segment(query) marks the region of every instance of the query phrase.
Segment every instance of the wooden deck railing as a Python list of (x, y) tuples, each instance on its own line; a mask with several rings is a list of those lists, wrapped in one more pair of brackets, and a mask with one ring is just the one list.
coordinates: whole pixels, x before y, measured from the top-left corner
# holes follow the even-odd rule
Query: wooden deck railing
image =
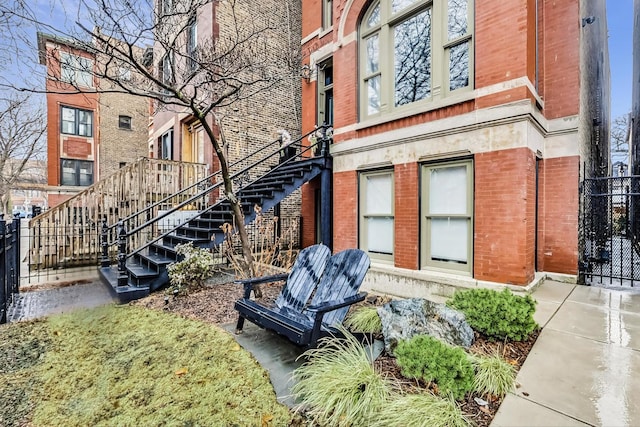
[[(59, 205), (32, 219), (29, 224), (29, 245), (28, 262), (30, 270), (35, 270), (97, 264), (101, 255), (100, 236), (103, 217), (111, 225), (126, 217), (191, 185), (207, 176), (207, 165), (202, 164), (143, 158), (122, 168), (112, 175), (98, 182)], [(198, 189), (194, 188), (168, 200), (147, 214), (154, 217), (158, 210), (166, 209), (198, 193)], [(109, 252), (115, 255), (118, 250), (114, 245)], [(129, 244), (136, 247), (140, 242), (130, 240)]]

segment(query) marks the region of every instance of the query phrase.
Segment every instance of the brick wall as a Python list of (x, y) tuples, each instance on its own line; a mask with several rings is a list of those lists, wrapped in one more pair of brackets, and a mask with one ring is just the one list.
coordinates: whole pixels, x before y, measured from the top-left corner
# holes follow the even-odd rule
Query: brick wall
[(357, 207), (358, 199), (358, 179), (356, 171), (333, 173), (333, 253), (338, 252), (345, 249), (358, 247), (358, 211)]
[(579, 179), (579, 156), (543, 160), (540, 164), (539, 173), (540, 177), (539, 192), (539, 219), (538, 266), (539, 270), (569, 274), (577, 274), (578, 260), (578, 241), (579, 197), (578, 187)]
[[(100, 180), (119, 170), (120, 163), (130, 163), (141, 157), (146, 157), (148, 153), (148, 118), (147, 114), (148, 102), (145, 98), (123, 94), (111, 93), (105, 93), (100, 96), (100, 135), (98, 172)], [(131, 116), (131, 130), (119, 128), (119, 115)]]
[(543, 95), (545, 103), (544, 113), (546, 117), (552, 119), (577, 114), (579, 110), (579, 92), (580, 84), (579, 61), (580, 17), (578, 0), (569, 0), (561, 1), (545, 0), (543, 12), (544, 26), (542, 30), (544, 53), (544, 90)]
[(320, 187), (320, 179), (317, 178), (304, 185), (301, 189), (301, 212), (303, 228), (302, 229), (302, 246), (304, 247), (312, 245), (316, 243), (316, 235), (317, 231), (316, 229), (315, 206), (315, 193)]
[(394, 230), (395, 239), (394, 252), (394, 262), (397, 267), (412, 269), (418, 269), (419, 223), (419, 167), (417, 163), (409, 163), (407, 164), (395, 165), (394, 170), (395, 195)]
[[(49, 185), (56, 186), (60, 185), (60, 159), (62, 151), (61, 142), (61, 126), (60, 109), (62, 105), (92, 111), (94, 112), (94, 118), (93, 137), (89, 138), (70, 136), (71, 137), (91, 142), (93, 151), (90, 155), (90, 159), (95, 159), (95, 148), (100, 142), (99, 134), (98, 98), (97, 94), (78, 94), (48, 93), (47, 98), (47, 180)], [(81, 159), (87, 159), (87, 156), (75, 157)]]
[(475, 177), (475, 189), (474, 214), (475, 218), (474, 241), (474, 275), (475, 279), (522, 285), (526, 285), (533, 279), (534, 271), (535, 207), (535, 156), (528, 148), (521, 148), (478, 154), (474, 157)]

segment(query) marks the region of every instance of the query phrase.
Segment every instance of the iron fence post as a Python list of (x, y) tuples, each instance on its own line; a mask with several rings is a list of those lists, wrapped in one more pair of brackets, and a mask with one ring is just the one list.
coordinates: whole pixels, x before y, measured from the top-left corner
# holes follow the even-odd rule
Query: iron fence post
[(13, 293), (18, 295), (19, 291), (20, 271), (20, 236), (21, 220), (19, 217), (13, 220), (12, 240), (13, 238), (12, 251), (13, 249), (12, 258), (13, 272), (12, 283)]
[(107, 220), (104, 216), (102, 220), (101, 237), (101, 246), (102, 252), (101, 263), (101, 267), (109, 267), (111, 263), (110, 264), (110, 260), (108, 250), (109, 246), (108, 237), (108, 231)]
[(0, 324), (7, 322), (7, 304), (9, 297), (9, 289), (7, 285), (6, 274), (6, 222), (4, 218), (4, 214), (0, 214), (0, 250), (2, 250), (0, 261)]
[(128, 283), (128, 278), (126, 268), (127, 237), (126, 229), (122, 221), (119, 221), (117, 231), (118, 237), (118, 286), (126, 286)]

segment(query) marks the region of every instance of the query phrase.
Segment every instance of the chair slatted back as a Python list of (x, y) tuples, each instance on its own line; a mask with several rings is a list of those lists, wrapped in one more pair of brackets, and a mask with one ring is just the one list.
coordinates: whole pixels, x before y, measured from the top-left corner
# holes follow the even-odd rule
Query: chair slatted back
[[(314, 305), (329, 301), (343, 299), (357, 294), (367, 271), (370, 265), (370, 260), (368, 256), (364, 251), (357, 249), (347, 249), (332, 256), (329, 260), (314, 296), (310, 304)], [(350, 307), (345, 307), (326, 313), (323, 319), (324, 324), (331, 326), (342, 323)]]
[(303, 249), (299, 254), (288, 277), (287, 281), (275, 303), (277, 307), (282, 308), (284, 307), (296, 311), (301, 312), (319, 282), (329, 258), (331, 254), (330, 250), (327, 246), (320, 244), (316, 244)]

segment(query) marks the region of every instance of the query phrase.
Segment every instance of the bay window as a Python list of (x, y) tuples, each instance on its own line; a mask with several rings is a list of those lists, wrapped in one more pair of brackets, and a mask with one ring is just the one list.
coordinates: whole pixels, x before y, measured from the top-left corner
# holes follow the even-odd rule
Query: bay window
[(364, 172), (360, 174), (359, 192), (360, 230), (360, 248), (368, 253), (372, 258), (385, 261), (393, 261), (394, 245), (394, 183), (392, 171), (376, 171), (374, 172)]
[(400, 109), (412, 108), (466, 89), (472, 89), (472, 21), (473, 0), (379, 0), (371, 5), (364, 15), (360, 25), (360, 82), (361, 118), (367, 118)]

